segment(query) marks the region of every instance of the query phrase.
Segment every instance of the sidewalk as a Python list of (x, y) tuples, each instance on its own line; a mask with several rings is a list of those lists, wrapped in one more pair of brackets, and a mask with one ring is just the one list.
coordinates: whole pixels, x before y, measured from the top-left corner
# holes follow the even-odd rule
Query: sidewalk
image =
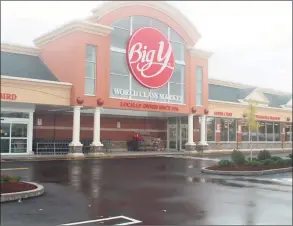
[[(42, 160), (69, 159), (91, 159), (95, 158), (99, 159), (110, 158), (128, 158), (151, 157), (166, 156), (175, 155), (196, 156), (194, 157), (201, 156), (219, 156), (230, 155), (233, 150), (207, 150), (203, 152), (192, 151), (194, 152), (186, 151), (165, 151), (157, 152), (159, 151), (136, 152), (104, 152), (104, 155), (95, 157), (85, 155), (84, 157), (79, 157), (73, 158), (66, 155), (11, 155), (9, 156), (5, 155), (1, 155), (1, 160), (39, 160), (44, 159)], [(273, 154), (287, 154), (292, 153), (292, 149), (266, 149)], [(242, 152), (246, 155), (250, 154), (250, 149), (243, 149)], [(261, 149), (256, 149), (252, 151), (255, 156)]]

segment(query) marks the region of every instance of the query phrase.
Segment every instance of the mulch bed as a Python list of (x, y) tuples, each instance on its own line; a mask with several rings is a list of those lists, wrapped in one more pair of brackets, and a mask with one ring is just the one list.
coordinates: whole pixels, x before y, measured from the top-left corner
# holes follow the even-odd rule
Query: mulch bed
[(9, 182), (6, 182), (1, 184), (1, 194), (17, 192), (26, 191), (32, 190), (38, 188), (34, 185), (23, 182), (17, 182), (13, 183)]
[(245, 165), (241, 165), (235, 166), (237, 165), (226, 166), (222, 166), (216, 165), (206, 168), (210, 170), (225, 171), (260, 171), (265, 170), (278, 169), (285, 168), (289, 168), (291, 167), (286, 167), (283, 165), (270, 165), (252, 166), (248, 165), (244, 164)]

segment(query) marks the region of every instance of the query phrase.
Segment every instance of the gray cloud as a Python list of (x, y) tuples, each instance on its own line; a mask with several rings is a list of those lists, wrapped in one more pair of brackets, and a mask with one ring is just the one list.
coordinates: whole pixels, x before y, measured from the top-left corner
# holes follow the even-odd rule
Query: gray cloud
[[(214, 52), (209, 62), (209, 77), (237, 82), (263, 87), (272, 88), (284, 91), (292, 91), (292, 2), (288, 1), (284, 2), (280, 1), (265, 1), (261, 2), (253, 1), (233, 1), (225, 2), (199, 1), (179, 2), (173, 1), (169, 3), (179, 8), (194, 24), (202, 35), (202, 39), (197, 43), (196, 47)], [(90, 15), (90, 11), (101, 3), (92, 1), (37, 1), (31, 2), (1, 1), (1, 42), (6, 42), (27, 45), (33, 45), (32, 40), (62, 24), (74, 19), (83, 18)]]

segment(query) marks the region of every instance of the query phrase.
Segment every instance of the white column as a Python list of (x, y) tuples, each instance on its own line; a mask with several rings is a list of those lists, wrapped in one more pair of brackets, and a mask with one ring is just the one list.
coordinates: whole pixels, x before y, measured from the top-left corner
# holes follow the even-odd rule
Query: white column
[(93, 137), (94, 135), (93, 141), (91, 145), (94, 146), (103, 146), (103, 145), (100, 140), (100, 117), (101, 109), (100, 107), (96, 107), (94, 113), (94, 126)]
[(199, 145), (208, 145), (206, 141), (206, 116), (204, 115), (200, 117), (200, 131), (201, 129), (200, 140)]
[(34, 154), (33, 149), (32, 151), (33, 147), (33, 122), (34, 112), (29, 112), (29, 122), (27, 126), (27, 154)]
[(70, 146), (82, 146), (82, 144), (80, 142), (80, 112), (81, 106), (74, 106), (73, 109), (74, 109), (73, 114), (73, 130), (72, 143), (71, 141)]
[(186, 145), (195, 145), (195, 144), (193, 140), (193, 119), (194, 115), (193, 114), (189, 114), (188, 117), (188, 143), (187, 141)]

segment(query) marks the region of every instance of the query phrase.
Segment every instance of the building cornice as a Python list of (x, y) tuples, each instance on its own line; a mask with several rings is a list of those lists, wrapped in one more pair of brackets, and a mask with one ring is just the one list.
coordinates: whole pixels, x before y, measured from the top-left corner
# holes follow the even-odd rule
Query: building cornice
[[(244, 102), (238, 103), (234, 102), (230, 102), (215, 100), (209, 99), (208, 102), (215, 103), (224, 104), (237, 105), (244, 106), (248, 106), (248, 103)], [(292, 107), (291, 109), (285, 108), (284, 108), (268, 107), (260, 105), (258, 105), (257, 108), (261, 108), (268, 109), (277, 110), (289, 112), (292, 112)]]
[(77, 31), (93, 34), (101, 36), (106, 36), (110, 34), (112, 32), (113, 28), (108, 26), (103, 25), (89, 22), (87, 21), (75, 20), (61, 26), (49, 32), (34, 40), (34, 44), (39, 47), (40, 47), (54, 40), (58, 39), (62, 37), (70, 34)]
[(209, 59), (213, 54), (214, 53), (210, 52), (194, 48), (193, 46), (192, 48), (188, 48), (188, 50), (191, 56), (192, 56), (204, 59)]
[(67, 86), (72, 86), (72, 83), (65, 82), (53, 81), (44, 80), (36, 79), (26, 78), (18, 77), (14, 77), (5, 75), (1, 75), (1, 81), (2, 79), (11, 80), (19, 81), (34, 82), (48, 84), (60, 85)]
[(32, 47), (21, 45), (5, 43), (1, 43), (1, 51), (6, 52), (14, 53), (19, 54), (29, 55), (34, 56), (38, 56), (40, 52), (40, 49), (38, 48)]

